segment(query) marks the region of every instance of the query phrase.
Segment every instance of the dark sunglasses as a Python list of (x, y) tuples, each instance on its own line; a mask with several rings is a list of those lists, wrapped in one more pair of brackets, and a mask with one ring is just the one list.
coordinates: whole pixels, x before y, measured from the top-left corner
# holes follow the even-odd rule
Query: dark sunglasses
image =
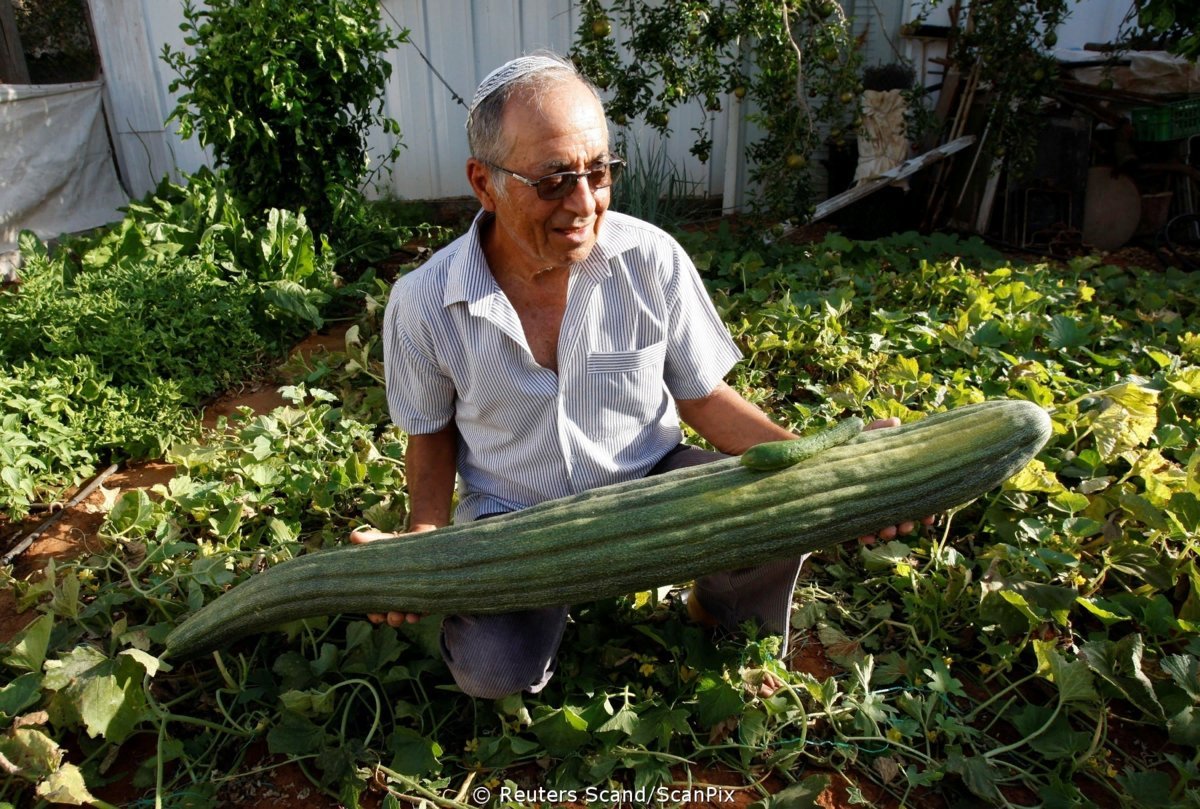
[(493, 168), (508, 174), (523, 184), (536, 189), (539, 198), (543, 200), (560, 200), (570, 195), (575, 189), (580, 178), (586, 178), (589, 188), (593, 191), (609, 187), (619, 179), (625, 164), (620, 158), (614, 158), (599, 166), (583, 172), (573, 172), (567, 171), (554, 173), (535, 179), (528, 178), (495, 164), (489, 164)]

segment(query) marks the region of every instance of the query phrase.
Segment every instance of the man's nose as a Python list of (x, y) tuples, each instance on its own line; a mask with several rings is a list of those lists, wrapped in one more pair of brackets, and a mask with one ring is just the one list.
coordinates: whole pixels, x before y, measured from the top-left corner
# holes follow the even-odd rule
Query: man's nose
[(591, 188), (586, 174), (578, 177), (575, 187), (563, 200), (564, 207), (573, 212), (585, 216), (590, 216), (595, 210), (597, 206), (596, 195), (598, 190)]

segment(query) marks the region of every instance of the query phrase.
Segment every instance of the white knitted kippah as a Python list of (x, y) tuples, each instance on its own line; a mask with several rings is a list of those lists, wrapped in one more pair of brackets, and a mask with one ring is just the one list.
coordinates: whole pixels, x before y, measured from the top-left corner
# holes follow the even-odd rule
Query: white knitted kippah
[(478, 105), (498, 89), (526, 75), (546, 68), (570, 70), (562, 61), (544, 55), (530, 55), (516, 58), (500, 66), (487, 75), (476, 90), (469, 108), (469, 114), (474, 112)]

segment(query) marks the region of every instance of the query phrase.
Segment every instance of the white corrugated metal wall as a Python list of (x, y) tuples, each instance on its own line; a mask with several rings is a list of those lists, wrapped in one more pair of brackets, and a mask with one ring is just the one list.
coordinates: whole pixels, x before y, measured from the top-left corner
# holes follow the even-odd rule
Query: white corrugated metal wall
[[(380, 173), (375, 193), (407, 199), (429, 199), (469, 195), (463, 167), (468, 153), (464, 128), (466, 108), (455, 100), (454, 93), (468, 101), (478, 83), (491, 69), (516, 55), (541, 48), (568, 51), (578, 22), (577, 8), (566, 0), (382, 0), (384, 22), (394, 29), (408, 28), (411, 41), (388, 56), (395, 69), (385, 95), (385, 114), (400, 121), (405, 149), (390, 175)], [(165, 173), (177, 178), (211, 162), (194, 138), (185, 142), (174, 128), (162, 124), (177, 102), (167, 89), (175, 74), (159, 57), (165, 43), (175, 50), (184, 49), (181, 4), (159, 0), (90, 0), (108, 87), (108, 112), (124, 180), (135, 197), (148, 192)], [(693, 138), (691, 129), (704, 121), (704, 111), (688, 107), (672, 114), (673, 135), (666, 145), (672, 159), (705, 193), (720, 194), (724, 186), (725, 154), (729, 126), (727, 113), (718, 114), (709, 122), (714, 143), (713, 159), (703, 165), (687, 152)], [(634, 129), (631, 133), (645, 148), (657, 148), (656, 134)], [(376, 131), (371, 137), (375, 153), (383, 152), (385, 135)]]
[[(410, 29), (411, 44), (401, 45), (390, 57), (395, 69), (386, 91), (385, 114), (400, 121), (406, 148), (390, 176), (383, 175), (378, 193), (411, 200), (468, 195), (463, 168), (466, 157), (465, 110), (434, 72), (440, 73), (453, 92), (467, 100), (483, 76), (497, 65), (518, 54), (544, 47), (567, 52), (578, 22), (577, 8), (571, 0), (381, 0), (386, 25)], [(175, 75), (159, 56), (165, 43), (178, 50), (185, 47), (179, 25), (183, 20), (180, 0), (90, 0), (107, 86), (107, 114), (125, 184), (136, 197), (148, 192), (165, 173), (177, 178), (210, 161), (194, 139), (185, 141), (162, 123), (176, 104), (167, 88)], [(748, 128), (732, 99), (726, 99), (724, 112), (710, 116), (696, 106), (676, 110), (671, 119), (673, 135), (667, 142), (668, 155), (701, 190), (719, 195), (730, 185), (739, 190), (745, 176), (744, 144), (755, 135)], [(919, 72), (931, 84), (941, 80), (927, 60), (941, 52), (898, 37), (899, 24), (913, 16), (911, 0), (842, 0), (855, 22), (855, 33), (863, 35), (866, 66), (896, 60), (898, 50), (926, 69)], [(1082, 0), (1060, 32), (1060, 47), (1078, 47), (1084, 41), (1110, 38), (1129, 0)], [(714, 146), (709, 164), (702, 164), (687, 151), (694, 139), (692, 128), (707, 121)], [(655, 149), (658, 141), (654, 131), (635, 129), (628, 134), (646, 149)], [(381, 150), (383, 135), (374, 134), (376, 151)], [(944, 3), (933, 15), (944, 14)]]

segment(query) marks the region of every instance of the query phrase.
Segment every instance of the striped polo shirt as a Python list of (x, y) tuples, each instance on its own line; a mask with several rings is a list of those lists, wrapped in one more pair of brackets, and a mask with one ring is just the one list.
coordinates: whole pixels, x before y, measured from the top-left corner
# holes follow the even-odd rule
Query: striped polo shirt
[(489, 214), (481, 212), (466, 234), (435, 254), (424, 266), (396, 281), (387, 306), (383, 330), (387, 396), (392, 420), (410, 435), (437, 432), (454, 418), (460, 437), (457, 458), (459, 504), (454, 517), (463, 522), (490, 513), (515, 510), (596, 487), (644, 476), (682, 437), (674, 399), (700, 398), (711, 392), (740, 357), (688, 256), (675, 240), (655, 226), (609, 210), (588, 259), (571, 267), (565, 312), (559, 336), (557, 373), (535, 362), (516, 311), (491, 274), (477, 235)]

